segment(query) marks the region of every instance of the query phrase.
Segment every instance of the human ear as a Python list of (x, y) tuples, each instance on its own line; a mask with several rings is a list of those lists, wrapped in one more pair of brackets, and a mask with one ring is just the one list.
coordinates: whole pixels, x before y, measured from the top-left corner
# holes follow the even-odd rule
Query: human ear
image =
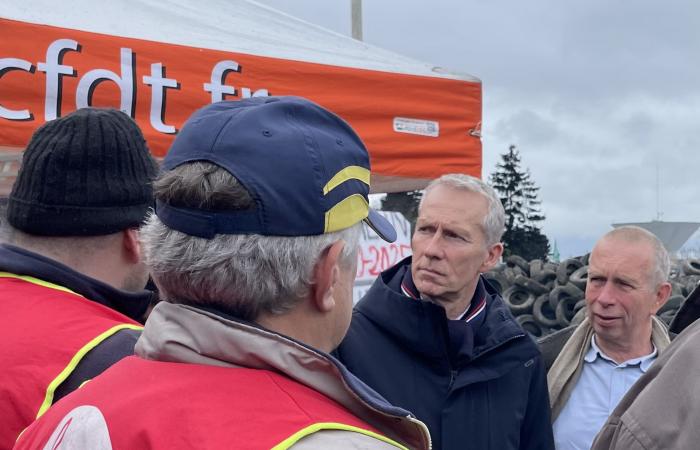
[(486, 272), (494, 267), (498, 262), (502, 254), (504, 248), (501, 242), (494, 244), (489, 247), (487, 257), (481, 266), (480, 271), (481, 273)]
[(670, 294), (672, 291), (672, 287), (669, 282), (665, 282), (660, 284), (656, 291), (655, 300), (653, 304), (651, 313), (654, 314), (664, 305), (670, 296)]
[(315, 307), (322, 312), (329, 312), (335, 307), (334, 290), (339, 280), (340, 276), (339, 261), (342, 250), (345, 245), (345, 241), (339, 240), (327, 247), (322, 253), (314, 268), (312, 295), (312, 300)]
[(135, 264), (141, 262), (142, 257), (142, 253), (137, 229), (133, 228), (129, 228), (122, 232), (122, 245), (123, 253), (127, 261)]

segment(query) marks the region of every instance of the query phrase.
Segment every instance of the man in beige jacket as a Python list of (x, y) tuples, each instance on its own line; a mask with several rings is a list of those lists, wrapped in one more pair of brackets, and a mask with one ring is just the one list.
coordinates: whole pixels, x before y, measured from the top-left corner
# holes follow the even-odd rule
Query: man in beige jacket
[(597, 433), (625, 393), (649, 368), (658, 355), (670, 342), (666, 328), (654, 315), (668, 298), (671, 290), (668, 278), (670, 264), (668, 254), (657, 237), (642, 228), (628, 226), (615, 229), (602, 237), (595, 246), (590, 257), (588, 280), (586, 289), (587, 317), (573, 333), (564, 346), (548, 373), (548, 379), (555, 443), (558, 450), (572, 449), (588, 449)]
[(677, 337), (650, 369), (632, 387), (621, 401), (602, 429), (593, 445), (592, 450), (604, 450), (609, 449), (634, 450), (690, 449), (697, 448), (700, 441), (700, 407), (700, 388), (696, 376), (700, 371), (700, 321), (696, 321)]

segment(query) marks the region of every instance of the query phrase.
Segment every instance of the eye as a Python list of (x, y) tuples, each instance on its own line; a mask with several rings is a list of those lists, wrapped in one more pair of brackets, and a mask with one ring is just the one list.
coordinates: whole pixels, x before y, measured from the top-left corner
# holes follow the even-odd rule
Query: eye
[(434, 231), (434, 227), (430, 225), (420, 225), (416, 227), (416, 232), (423, 233), (433, 233)]
[(603, 277), (597, 276), (591, 276), (593, 277), (589, 277), (589, 282), (593, 284), (597, 284), (598, 285), (604, 283), (605, 279)]
[(451, 240), (464, 241), (464, 238), (461, 236), (453, 232), (447, 231), (444, 232), (445, 237)]
[(629, 290), (634, 288), (635, 287), (631, 284), (625, 281), (618, 281), (618, 284), (624, 289)]

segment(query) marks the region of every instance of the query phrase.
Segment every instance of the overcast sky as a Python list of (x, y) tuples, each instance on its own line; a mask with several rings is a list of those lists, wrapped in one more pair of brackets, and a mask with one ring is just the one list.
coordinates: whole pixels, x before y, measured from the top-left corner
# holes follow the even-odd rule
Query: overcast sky
[[(658, 211), (663, 221), (700, 221), (700, 31), (700, 2), (693, 0), (588, 0), (579, 2), (532, 0), (430, 0), (364, 0), (363, 5), (364, 41), (457, 72), (470, 73), (483, 81), (483, 176), (487, 178), (510, 143), (518, 146), (524, 166), (530, 168), (534, 181), (539, 185), (546, 219), (544, 230), (552, 242), (556, 240), (562, 256), (584, 254), (611, 223), (656, 220)], [(351, 34), (350, 0), (260, 0), (265, 4), (340, 33)], [(659, 183), (657, 211), (657, 167)]]

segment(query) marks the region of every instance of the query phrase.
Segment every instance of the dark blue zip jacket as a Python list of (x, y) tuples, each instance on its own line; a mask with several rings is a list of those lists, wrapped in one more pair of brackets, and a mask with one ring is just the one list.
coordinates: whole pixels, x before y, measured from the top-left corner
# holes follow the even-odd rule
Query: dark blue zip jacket
[(348, 334), (335, 353), (353, 373), (393, 404), (411, 411), (429, 427), (435, 449), (476, 449), (480, 450), (537, 449), (554, 449), (545, 369), (537, 346), (517, 323), (496, 291), (485, 282), (487, 296), (486, 317), (473, 336), (464, 339), (465, 345), (460, 345), (460, 336), (450, 335), (444, 308), (431, 302), (409, 298), (388, 285), (396, 286), (396, 277), (401, 276), (412, 261), (408, 258), (381, 274), (356, 307)]

